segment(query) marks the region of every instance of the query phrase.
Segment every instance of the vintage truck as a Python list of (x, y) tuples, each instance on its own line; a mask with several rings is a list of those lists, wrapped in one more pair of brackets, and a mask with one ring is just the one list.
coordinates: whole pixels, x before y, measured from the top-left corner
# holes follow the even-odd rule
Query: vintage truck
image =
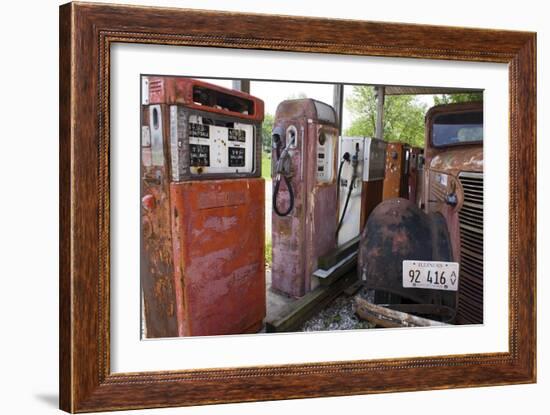
[[(454, 324), (483, 324), (483, 103), (460, 103), (435, 106), (428, 111), (426, 117), (426, 135), (424, 153), (418, 160), (421, 185), (415, 202), (404, 198), (394, 198), (381, 202), (370, 216), (362, 233), (358, 259), (359, 280), (375, 294), (374, 302), (395, 310), (403, 311)], [(459, 272), (456, 278), (456, 286), (452, 287), (447, 274), (443, 284), (420, 288), (405, 286), (404, 261), (438, 261), (442, 263), (459, 263)]]

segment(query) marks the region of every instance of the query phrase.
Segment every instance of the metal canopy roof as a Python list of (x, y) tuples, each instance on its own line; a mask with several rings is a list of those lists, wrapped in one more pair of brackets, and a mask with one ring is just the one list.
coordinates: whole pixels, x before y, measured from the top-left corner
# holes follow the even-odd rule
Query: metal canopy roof
[(481, 89), (452, 88), (446, 87), (434, 87), (412, 86), (385, 86), (385, 95), (413, 95), (436, 94), (445, 94), (468, 93), (477, 93), (484, 91)]

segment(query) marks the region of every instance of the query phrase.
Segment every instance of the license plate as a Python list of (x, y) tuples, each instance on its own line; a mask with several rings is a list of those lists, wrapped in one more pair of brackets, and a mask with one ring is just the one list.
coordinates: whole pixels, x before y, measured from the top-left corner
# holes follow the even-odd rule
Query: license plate
[(402, 275), (403, 281), (403, 287), (408, 288), (418, 288), (457, 291), (459, 279), (459, 264), (455, 262), (425, 261), (414, 261), (408, 260), (403, 262), (403, 271)]

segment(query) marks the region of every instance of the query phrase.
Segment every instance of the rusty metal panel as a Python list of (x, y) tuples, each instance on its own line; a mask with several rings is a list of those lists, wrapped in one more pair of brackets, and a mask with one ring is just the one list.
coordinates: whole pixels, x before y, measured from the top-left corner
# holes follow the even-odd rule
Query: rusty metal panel
[(386, 165), (383, 194), (383, 200), (385, 200), (400, 197), (406, 197), (403, 187), (406, 176), (405, 167), (405, 144), (395, 142), (393, 143), (388, 143), (386, 151)]
[(408, 175), (408, 198), (412, 203), (417, 203), (418, 196), (421, 185), (421, 177), (420, 175), (422, 170), (419, 169), (419, 158), (423, 151), (421, 148), (415, 147), (411, 147), (409, 151)]
[(261, 178), (203, 181), (192, 181), (170, 184), (173, 223), (175, 276), (181, 288), (176, 294), (178, 306), (178, 327), (180, 336), (196, 336), (247, 333), (257, 332), (261, 327), (266, 310), (264, 240), (265, 181)]
[(369, 216), (376, 206), (382, 201), (383, 197), (384, 181), (382, 180), (375, 181), (367, 182), (362, 182), (361, 203), (361, 207), (360, 228), (361, 232), (364, 228), (364, 227)]
[[(166, 158), (161, 140), (159, 152), (160, 165), (153, 165), (151, 157), (152, 147), (150, 136), (151, 124), (149, 107), (144, 107), (142, 112), (141, 173), (141, 254), (140, 275), (143, 298), (143, 313), (146, 324), (146, 336), (151, 338), (156, 337), (173, 337), (178, 335), (176, 312), (175, 288), (173, 276), (172, 249), (168, 171), (165, 162)], [(163, 122), (159, 134), (167, 134), (167, 124)], [(161, 113), (166, 106), (160, 106)]]
[[(434, 120), (438, 115), (452, 113), (460, 113), (476, 111), (483, 111), (483, 103), (478, 102), (474, 103), (463, 103), (439, 105), (431, 108), (426, 114), (425, 143), (425, 151), (424, 155), (425, 159), (425, 166), (427, 167), (432, 165), (432, 159), (439, 154), (444, 155), (450, 151), (454, 151), (455, 150), (460, 152), (464, 151), (466, 152), (470, 150), (475, 152), (481, 150), (482, 153), (482, 144), (478, 143), (465, 145), (463, 144), (452, 147), (433, 147), (432, 142), (433, 124)], [(464, 162), (466, 159), (456, 160), (459, 164)], [(471, 170), (463, 166), (462, 166), (464, 170)], [(477, 167), (472, 170), (478, 171)]]
[(456, 308), (456, 293), (451, 291), (443, 291), (414, 288), (404, 288), (402, 282), (402, 261), (407, 260), (450, 261), (452, 255), (450, 241), (444, 218), (438, 214), (429, 215), (420, 210), (415, 204), (405, 199), (399, 198), (384, 201), (378, 205), (370, 215), (362, 235), (359, 249), (358, 262), (359, 279), (367, 288), (391, 293), (421, 304), (437, 304)]
[(146, 76), (148, 98), (146, 102), (150, 104), (179, 104), (191, 109), (260, 122), (264, 119), (264, 104), (262, 100), (246, 93), (191, 78), (167, 76)]
[[(482, 173), (483, 169), (483, 150), (481, 146), (468, 146), (465, 148), (456, 147), (444, 152), (438, 154), (432, 158), (430, 165), (425, 167), (425, 172), (427, 184), (426, 191), (426, 210), (429, 212), (439, 212), (445, 217), (450, 234), (453, 246), (453, 255), (455, 259), (460, 258), (460, 238), (459, 219), (458, 215), (464, 203), (464, 194), (463, 187), (458, 178), (460, 172), (471, 172)], [(446, 203), (447, 196), (452, 194), (456, 195), (456, 205), (450, 205)]]
[(318, 140), (321, 133), (332, 136), (332, 148), (330, 154), (332, 154), (331, 164), (332, 176), (329, 181), (320, 183), (317, 176), (317, 168), (316, 164), (318, 155), (316, 144), (307, 146), (308, 165), (314, 164), (306, 170), (307, 190), (307, 210), (304, 218), (305, 234), (307, 238), (306, 249), (306, 282), (309, 277), (310, 283), (306, 287), (306, 292), (315, 287), (311, 276), (318, 266), (318, 258), (331, 252), (336, 246), (337, 210), (337, 174), (336, 170), (337, 162), (336, 158), (337, 152), (338, 130), (327, 125), (311, 123), (309, 127), (309, 134), (310, 140)]
[(172, 337), (178, 334), (176, 322), (176, 308), (173, 281), (173, 270), (171, 254), (172, 246), (170, 217), (169, 212), (169, 199), (165, 188), (160, 186), (146, 185), (144, 189), (145, 195), (142, 202), (141, 263), (141, 281), (144, 298), (144, 313), (147, 324), (147, 337)]

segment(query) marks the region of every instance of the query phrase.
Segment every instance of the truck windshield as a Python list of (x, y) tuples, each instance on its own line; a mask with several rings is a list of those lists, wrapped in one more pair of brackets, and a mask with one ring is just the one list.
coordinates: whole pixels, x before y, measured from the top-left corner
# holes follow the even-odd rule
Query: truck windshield
[(477, 143), (483, 141), (483, 112), (477, 111), (473, 112), (468, 112), (441, 114), (434, 117), (432, 132), (432, 142), (433, 146), (438, 147), (454, 145)]

